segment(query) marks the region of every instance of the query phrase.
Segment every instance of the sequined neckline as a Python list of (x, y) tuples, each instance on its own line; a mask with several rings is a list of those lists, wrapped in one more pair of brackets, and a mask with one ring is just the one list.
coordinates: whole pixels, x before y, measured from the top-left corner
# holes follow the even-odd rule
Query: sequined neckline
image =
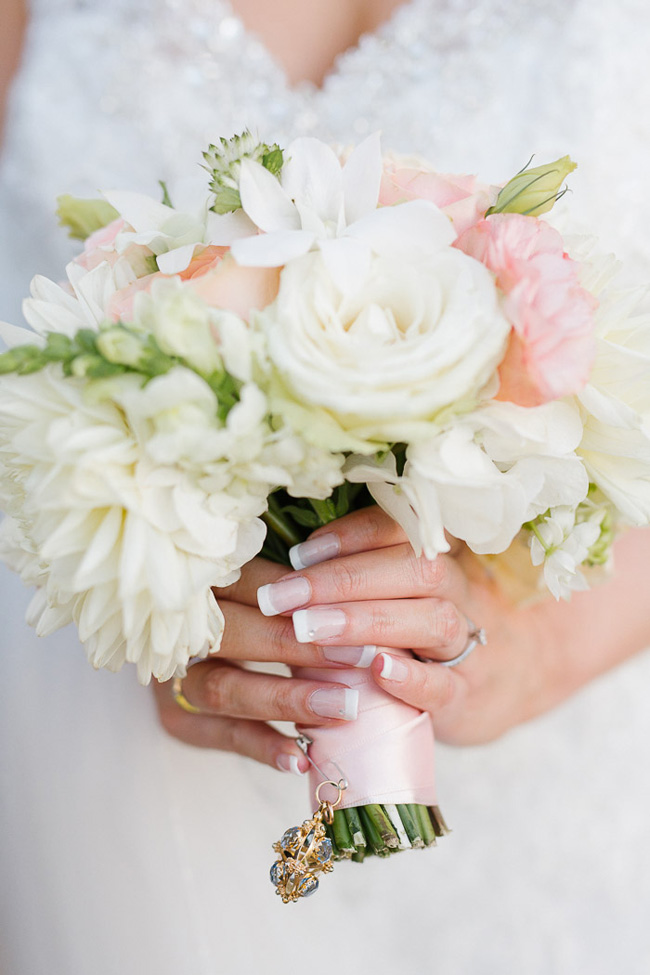
[(238, 33), (250, 42), (254, 42), (264, 53), (265, 58), (282, 80), (284, 88), (289, 94), (323, 96), (345, 71), (348, 65), (367, 52), (368, 47), (377, 44), (385, 46), (396, 32), (421, 4), (423, 0), (402, 0), (385, 19), (373, 30), (366, 31), (360, 34), (356, 42), (338, 54), (320, 84), (305, 78), (291, 84), (285, 65), (271, 51), (259, 32), (247, 26), (235, 9), (231, 0), (222, 0), (224, 15), (236, 26)]

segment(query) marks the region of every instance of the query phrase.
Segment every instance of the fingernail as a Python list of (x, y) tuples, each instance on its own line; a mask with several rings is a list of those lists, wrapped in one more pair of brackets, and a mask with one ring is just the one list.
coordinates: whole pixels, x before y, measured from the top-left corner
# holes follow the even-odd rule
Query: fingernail
[(313, 712), (321, 717), (336, 718), (347, 720), (356, 720), (358, 713), (359, 692), (353, 689), (345, 688), (323, 688), (313, 692), (309, 699), (309, 705)]
[(307, 767), (303, 769), (299, 768), (302, 761), (307, 766), (307, 759), (299, 759), (296, 755), (280, 754), (277, 759), (277, 766), (282, 771), (289, 772), (299, 776), (305, 775)]
[(399, 657), (395, 657), (384, 653), (378, 655), (378, 658), (382, 663), (382, 668), (379, 676), (384, 679), (399, 682), (404, 681), (408, 677), (409, 671), (407, 666)]
[(257, 599), (260, 610), (266, 616), (271, 616), (289, 611), (308, 602), (312, 594), (310, 582), (305, 577), (297, 577), (262, 586), (257, 591)]
[(322, 647), (324, 657), (328, 660), (333, 662), (345, 664), (351, 667), (362, 668), (368, 668), (377, 654), (377, 647), (373, 645), (368, 645), (360, 647), (348, 646)]
[(326, 533), (292, 547), (289, 551), (289, 558), (294, 569), (300, 570), (337, 556), (340, 551), (340, 539), (335, 533)]
[(292, 616), (295, 635), (298, 642), (303, 643), (311, 643), (338, 636), (345, 630), (347, 619), (343, 610), (314, 608), (312, 609), (298, 610)]

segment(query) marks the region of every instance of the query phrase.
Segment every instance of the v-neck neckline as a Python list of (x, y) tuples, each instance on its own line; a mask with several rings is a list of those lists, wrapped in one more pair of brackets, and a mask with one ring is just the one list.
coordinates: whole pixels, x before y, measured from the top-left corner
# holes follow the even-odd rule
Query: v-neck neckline
[(345, 72), (348, 66), (354, 62), (368, 45), (387, 42), (403, 20), (411, 14), (413, 10), (423, 0), (402, 0), (376, 28), (360, 34), (356, 42), (337, 54), (320, 84), (307, 79), (300, 79), (295, 82), (290, 82), (285, 65), (270, 49), (261, 34), (253, 28), (249, 28), (234, 7), (231, 0), (222, 0), (228, 18), (237, 25), (239, 34), (251, 41), (255, 42), (264, 53), (265, 58), (282, 79), (283, 85), (288, 94), (296, 96), (310, 94), (314, 97), (322, 96)]

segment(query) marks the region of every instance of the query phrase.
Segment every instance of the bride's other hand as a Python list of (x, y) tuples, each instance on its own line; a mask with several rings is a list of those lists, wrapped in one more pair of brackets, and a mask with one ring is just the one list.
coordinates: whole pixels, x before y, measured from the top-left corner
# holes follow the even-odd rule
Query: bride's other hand
[[(356, 512), (318, 531), (297, 552), (304, 569), (286, 574), (262, 591), (259, 602), (266, 611), (292, 612), (298, 639), (317, 643), (326, 658), (354, 663), (361, 647), (376, 655), (371, 669), (376, 682), (392, 695), (431, 713), (439, 739), (461, 745), (485, 742), (555, 706), (589, 680), (650, 644), (650, 617), (647, 612), (647, 573), (650, 562), (650, 530), (629, 531), (615, 543), (615, 571), (609, 580), (587, 592), (574, 593), (570, 602), (557, 602), (550, 596), (523, 608), (509, 601), (477, 558), (461, 544), (432, 562), (415, 556), (400, 529), (377, 507)], [(460, 654), (469, 639), (470, 622), (486, 631), (487, 642), (453, 668), (439, 664)], [(390, 647), (410, 648), (430, 663), (391, 654)]]
[(220, 652), (191, 666), (182, 683), (183, 698), (201, 713), (193, 714), (183, 709), (173, 696), (172, 682), (154, 683), (154, 692), (162, 725), (172, 736), (195, 746), (235, 752), (285, 771), (300, 773), (307, 771), (308, 762), (293, 740), (271, 726), (268, 721), (282, 721), (313, 726), (355, 719), (359, 693), (343, 685), (298, 679), (246, 670), (242, 665), (246, 662), (269, 663), (279, 662), (296, 667), (322, 667), (327, 664), (322, 650), (315, 646), (300, 644), (295, 637), (291, 618), (266, 619), (257, 607), (256, 594), (258, 588), (286, 574), (286, 569), (259, 557), (243, 568), (241, 581), (236, 586), (214, 591), (225, 618), (225, 630)]

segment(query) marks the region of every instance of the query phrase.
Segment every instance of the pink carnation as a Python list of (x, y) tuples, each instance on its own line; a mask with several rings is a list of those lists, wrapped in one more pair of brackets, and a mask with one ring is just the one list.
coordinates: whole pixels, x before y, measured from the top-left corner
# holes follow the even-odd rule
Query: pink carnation
[(389, 161), (385, 166), (380, 188), (379, 205), (390, 205), (416, 199), (421, 199), (431, 201), (448, 215), (457, 233), (461, 233), (478, 222), (496, 199), (497, 189), (478, 183), (475, 176), (453, 175), (446, 175), (418, 167), (415, 162), (409, 165), (399, 160)]
[(584, 386), (589, 377), (595, 356), (594, 313), (597, 306), (596, 299), (579, 284), (578, 264), (565, 253), (562, 236), (543, 220), (517, 214), (496, 214), (482, 220), (459, 237), (456, 246), (485, 265), (495, 274), (497, 284), (504, 294), (504, 311), (513, 328), (509, 345), (499, 371), (501, 384), (498, 398), (526, 406), (536, 405), (574, 393)]

